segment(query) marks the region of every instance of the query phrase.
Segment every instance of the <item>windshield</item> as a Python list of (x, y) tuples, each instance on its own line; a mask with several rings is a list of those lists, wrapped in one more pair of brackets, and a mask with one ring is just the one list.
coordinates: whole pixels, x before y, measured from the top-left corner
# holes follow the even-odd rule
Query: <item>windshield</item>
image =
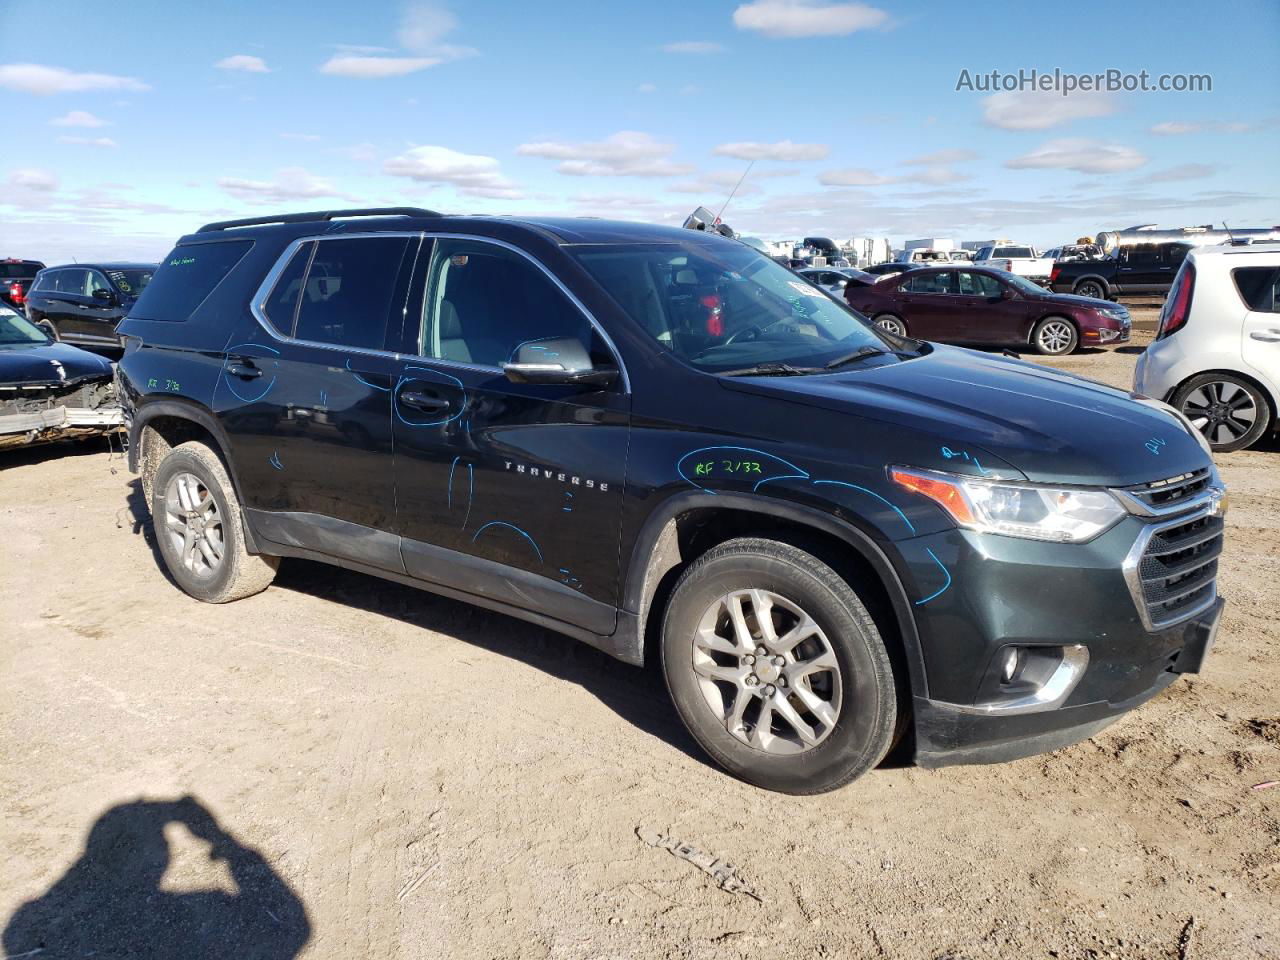
[(666, 349), (697, 368), (709, 372), (737, 371), (763, 364), (783, 364), (793, 367), (818, 367), (866, 346), (883, 352), (896, 349), (862, 317), (783, 266), (741, 244), (692, 242), (636, 245), (585, 246), (574, 249), (581, 263), (636, 323)]
[(4, 307), (0, 307), (0, 348), (4, 348), (32, 344), (45, 344), (49, 342), (49, 338), (43, 331), (21, 315)]
[(1045, 288), (1019, 275), (1010, 273), (1001, 272), (1001, 280), (1023, 293), (1038, 295), (1046, 293)]
[(108, 268), (103, 270), (111, 282), (121, 294), (132, 297), (137, 297), (150, 282), (153, 274), (153, 269), (122, 269)]

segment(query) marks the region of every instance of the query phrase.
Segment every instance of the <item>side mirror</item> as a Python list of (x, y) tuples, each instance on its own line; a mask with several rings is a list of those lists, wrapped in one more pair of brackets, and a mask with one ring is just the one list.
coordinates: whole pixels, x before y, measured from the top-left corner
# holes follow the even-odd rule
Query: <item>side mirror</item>
[(1008, 300), (1015, 299), (1018, 295), (1014, 289), (1010, 287), (1002, 287), (1000, 297), (1001, 300)]
[(567, 337), (529, 341), (521, 344), (513, 352), (513, 359), (501, 365), (506, 378), (515, 383), (544, 384), (576, 384), (603, 387), (617, 379), (619, 372), (616, 367), (598, 367), (594, 365), (585, 346), (575, 338)]
[(107, 303), (115, 303), (116, 299), (114, 294), (110, 290), (101, 287), (94, 289), (92, 295), (94, 299)]

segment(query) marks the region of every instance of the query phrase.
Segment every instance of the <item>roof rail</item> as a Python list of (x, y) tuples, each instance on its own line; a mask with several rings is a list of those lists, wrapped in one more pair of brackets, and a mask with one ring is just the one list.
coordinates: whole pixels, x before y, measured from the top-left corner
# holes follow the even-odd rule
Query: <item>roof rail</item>
[(439, 212), (418, 207), (386, 207), (384, 208), (363, 208), (276, 215), (215, 222), (203, 225), (197, 233), (212, 232), (242, 227), (279, 224), (330, 221), (338, 218), (402, 216), (409, 217), (438, 217), (443, 216)]

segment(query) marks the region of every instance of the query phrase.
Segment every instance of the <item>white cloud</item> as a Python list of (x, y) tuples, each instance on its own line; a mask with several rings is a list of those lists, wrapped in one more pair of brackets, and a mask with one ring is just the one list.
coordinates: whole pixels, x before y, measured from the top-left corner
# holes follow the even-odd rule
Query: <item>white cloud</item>
[(8, 183), (13, 186), (36, 191), (51, 192), (57, 189), (59, 185), (59, 180), (56, 174), (49, 170), (38, 168), (24, 168), (14, 170), (9, 174)]
[(827, 186), (877, 186), (897, 182), (897, 178), (878, 174), (871, 170), (864, 168), (842, 168), (822, 172), (818, 177), (820, 183)]
[(1201, 122), (1182, 122), (1176, 121), (1159, 123), (1151, 127), (1148, 132), (1155, 135), (1170, 136), (1208, 132), (1227, 133), (1247, 133), (1256, 131), (1280, 122), (1275, 117), (1255, 123), (1221, 121)]
[(1198, 163), (1187, 163), (1153, 173), (1143, 178), (1142, 182), (1152, 183), (1180, 181), (1207, 177), (1217, 172), (1217, 168), (1210, 164)]
[(1043, 130), (1077, 119), (1113, 114), (1118, 108), (1113, 98), (1105, 92), (1076, 92), (1067, 96), (1051, 91), (1032, 90), (1028, 91), (1002, 91), (983, 98), (984, 120), (988, 125), (1007, 130)]
[(382, 78), (404, 75), (477, 54), (474, 48), (446, 44), (442, 42), (445, 36), (458, 27), (457, 18), (445, 7), (432, 3), (415, 3), (405, 8), (397, 34), (401, 47), (413, 56), (391, 56), (390, 48), (362, 45), (338, 45), (338, 52), (321, 66), (320, 72), (331, 75), (364, 78)]
[(1180, 135), (1199, 132), (1204, 128), (1204, 124), (1185, 122), (1164, 122), (1155, 125), (1150, 128), (1149, 132), (1158, 135)]
[(86, 111), (80, 110), (71, 110), (65, 115), (48, 121), (50, 125), (64, 127), (98, 128), (108, 125), (107, 121), (101, 119)]
[(889, 19), (888, 12), (860, 3), (827, 3), (816, 0), (755, 0), (737, 7), (733, 15), (734, 25), (740, 29), (756, 31), (770, 37), (785, 38), (820, 36), (839, 36), (886, 25)]
[(92, 138), (75, 136), (61, 136), (57, 138), (59, 142), (67, 144), (93, 146), (103, 148), (114, 148), (118, 147), (118, 143), (112, 139), (107, 137)]
[(289, 167), (279, 169), (274, 180), (266, 181), (227, 177), (220, 178), (216, 181), (218, 186), (239, 199), (257, 202), (270, 202), (327, 197), (337, 197), (345, 199), (355, 199), (337, 190), (328, 179), (317, 176), (300, 167)]
[(810, 143), (794, 143), (788, 139), (773, 143), (767, 143), (750, 141), (721, 144), (714, 148), (713, 154), (747, 160), (800, 161), (823, 160), (829, 153), (829, 148), (826, 144)]
[(951, 184), (970, 179), (969, 175), (957, 172), (949, 164), (963, 158), (964, 151), (943, 151), (936, 154), (907, 161), (907, 166), (918, 166), (924, 168), (901, 174), (881, 174), (866, 168), (844, 168), (825, 171), (819, 174), (818, 181), (825, 186), (840, 187), (866, 187), (896, 184), (921, 184), (937, 186)]
[(970, 150), (960, 148), (943, 150), (904, 161), (906, 165), (918, 166), (927, 166), (946, 165), (971, 161), (977, 158), (977, 154)]
[(644, 94), (649, 94), (657, 92), (658, 88), (655, 84), (649, 83), (642, 83), (636, 88), (637, 92)]
[(517, 154), (562, 160), (556, 169), (563, 174), (573, 176), (630, 176), (653, 177), (675, 176), (694, 172), (692, 165), (671, 163), (667, 158), (675, 149), (673, 145), (657, 141), (647, 133), (632, 131), (620, 131), (601, 141), (573, 143), (569, 142), (547, 141), (522, 144), (517, 149)]
[(723, 52), (725, 48), (720, 43), (708, 41), (679, 41), (666, 44), (661, 47), (662, 52), (677, 54), (691, 54), (698, 55), (713, 54)]
[(1014, 169), (1036, 168), (1067, 169), (1081, 173), (1098, 174), (1119, 172), (1133, 169), (1146, 163), (1148, 158), (1134, 148), (1123, 145), (1082, 138), (1067, 138), (1048, 141), (1035, 150), (1007, 162), (1005, 166)]
[(501, 174), (499, 161), (490, 156), (465, 154), (445, 147), (428, 145), (410, 148), (400, 155), (387, 160), (382, 167), (387, 174), (409, 178), (419, 182), (452, 184), (462, 193), (473, 196), (506, 199), (518, 199), (521, 195), (519, 187)]
[(136, 78), (108, 74), (90, 73), (77, 73), (64, 68), (25, 63), (0, 65), (0, 87), (43, 96), (61, 93), (101, 90), (120, 90), (145, 91), (151, 88)]
[(272, 70), (267, 66), (263, 58), (256, 56), (240, 54), (225, 57), (214, 64), (216, 68), (227, 70), (254, 73), (268, 73)]
[(443, 63), (442, 59), (429, 57), (404, 57), (360, 56), (344, 54), (336, 54), (321, 66), (320, 71), (330, 75), (363, 78), (380, 78), (405, 75)]

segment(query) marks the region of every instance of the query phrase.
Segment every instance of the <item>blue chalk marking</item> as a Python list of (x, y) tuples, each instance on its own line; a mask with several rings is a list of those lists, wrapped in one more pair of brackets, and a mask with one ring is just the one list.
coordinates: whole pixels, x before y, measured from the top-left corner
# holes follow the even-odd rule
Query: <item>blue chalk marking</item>
[(1145, 443), (1145, 447), (1154, 455), (1160, 455), (1160, 447), (1166, 445), (1167, 441), (1161, 438), (1153, 437)]
[(502, 527), (510, 529), (519, 534), (526, 539), (536, 552), (539, 562), (544, 562), (542, 553), (536, 542), (529, 534), (520, 528), (512, 524), (501, 521), (492, 521), (479, 528), (473, 538), (473, 544), (489, 527)]
[(922, 599), (915, 601), (915, 605), (921, 605), (934, 599), (946, 591), (952, 585), (952, 579), (951, 575), (945, 566), (937, 557), (931, 549), (925, 548), (929, 555), (946, 576), (946, 583), (938, 590), (934, 593)]
[(764, 478), (756, 483), (752, 488), (752, 492), (757, 491), (762, 485), (772, 481), (788, 479), (809, 479), (808, 474), (786, 474), (780, 476)]
[(451, 465), (448, 479), (447, 500), (447, 505), (450, 510), (452, 506), (452, 487), (455, 469), (461, 457), (455, 457)]
[[(405, 418), (400, 410), (400, 404), (393, 399), (393, 408), (398, 419), (407, 426), (416, 427), (442, 426), (462, 416), (466, 409), (466, 389), (461, 380), (448, 374), (430, 368), (418, 366), (405, 366), (404, 371), (419, 371), (449, 381), (463, 391), (464, 401), (458, 412), (439, 420), (420, 422), (411, 421)], [(431, 377), (411, 376), (402, 373), (394, 388), (397, 395), (401, 386), (408, 381), (418, 379), (427, 380)], [(463, 429), (467, 428), (467, 422), (463, 421)]]
[(973, 457), (972, 461), (979, 471), (981, 475), (985, 476), (990, 472), (984, 469), (976, 457)]
[(274, 451), (272, 456), (268, 459), (268, 463), (274, 468), (281, 471), (285, 468), (280, 461), (278, 451)]
[[(235, 378), (227, 374), (224, 365), (223, 378), (227, 387), (238, 399), (245, 403), (254, 403), (264, 398), (274, 386), (277, 378), (275, 373), (258, 394), (251, 396), (244, 395), (236, 387)], [(280, 351), (264, 345), (250, 342), (233, 345), (224, 351), (228, 356), (243, 352), (244, 348), (252, 348), (265, 350), (279, 357)]]
[(469, 492), (467, 509), (461, 529), (465, 529), (466, 525), (469, 520), (469, 517), (474, 498), (474, 474), (472, 464), (468, 462), (467, 466), (469, 482)]
[(348, 358), (345, 365), (347, 370), (352, 373), (353, 377), (361, 383), (374, 389), (384, 392), (390, 392), (391, 388), (378, 385), (365, 379), (359, 374), (352, 369), (350, 359)]
[(906, 525), (911, 533), (915, 533), (914, 526), (901, 509), (881, 495), (864, 487), (839, 481), (827, 480), (816, 480), (813, 485), (836, 485), (852, 489), (869, 495), (881, 501), (892, 509)]

